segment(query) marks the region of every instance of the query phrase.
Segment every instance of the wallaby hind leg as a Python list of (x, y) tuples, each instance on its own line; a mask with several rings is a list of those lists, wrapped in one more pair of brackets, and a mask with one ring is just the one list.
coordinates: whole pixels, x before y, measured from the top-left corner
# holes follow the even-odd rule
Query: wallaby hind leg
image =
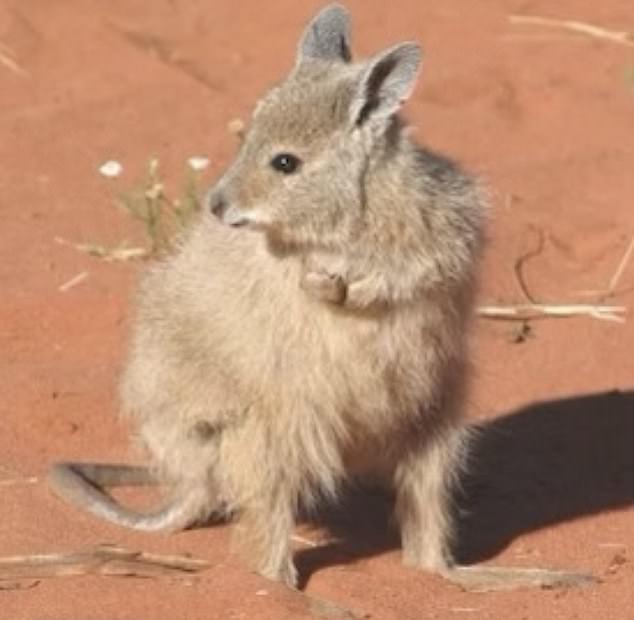
[(264, 459), (258, 466), (239, 468), (248, 474), (240, 475), (241, 483), (237, 491), (239, 507), (239, 520), (234, 532), (234, 542), (256, 572), (270, 579), (283, 582), (292, 587), (297, 587), (297, 573), (292, 556), (291, 539), (295, 523), (295, 511), (297, 503), (297, 495), (294, 488), (280, 469), (282, 463), (271, 463), (265, 464)]
[(67, 502), (84, 509), (100, 518), (125, 527), (146, 531), (171, 530), (175, 531), (187, 528), (199, 520), (204, 513), (211, 514), (209, 493), (204, 485), (190, 488), (178, 498), (162, 508), (152, 512), (137, 512), (120, 505), (105, 489), (124, 486), (153, 486), (158, 484), (148, 467), (95, 463), (76, 463), (66, 462), (53, 465), (48, 474), (47, 481), (52, 491)]
[(460, 464), (462, 448), (462, 438), (459, 432), (455, 431), (434, 436), (409, 449), (397, 465), (395, 472), (396, 502), (396, 515), (400, 525), (403, 554), (403, 560), (406, 565), (438, 572), (444, 570), (452, 564), (450, 547), (453, 531), (450, 500), (451, 484)]
[(251, 566), (260, 574), (270, 579), (283, 582), (292, 588), (296, 587), (298, 575), (292, 558), (291, 539), (294, 523), (294, 517), (290, 498), (284, 499), (280, 497), (273, 501), (255, 502), (245, 506), (236, 533), (241, 548), (245, 550), (252, 557)]
[(450, 548), (453, 531), (451, 515), (451, 486), (461, 467), (464, 453), (464, 440), (459, 430), (445, 434), (439, 434), (405, 457), (396, 469), (397, 515), (400, 521), (404, 563), (411, 566), (435, 572), (466, 590), (480, 591), (506, 590), (527, 587), (539, 587), (546, 588), (584, 586), (596, 580), (589, 574), (540, 568), (504, 567), (482, 565), (466, 566), (456, 565), (453, 561)]

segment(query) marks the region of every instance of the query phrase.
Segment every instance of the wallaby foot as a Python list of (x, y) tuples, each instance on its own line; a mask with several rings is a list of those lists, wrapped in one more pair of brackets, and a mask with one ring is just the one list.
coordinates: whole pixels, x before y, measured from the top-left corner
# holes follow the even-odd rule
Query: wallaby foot
[(478, 592), (509, 590), (532, 587), (549, 589), (554, 588), (565, 588), (586, 586), (599, 581), (596, 577), (588, 573), (555, 570), (540, 568), (504, 567), (480, 565), (472, 566), (456, 566), (440, 571), (442, 576), (467, 591)]

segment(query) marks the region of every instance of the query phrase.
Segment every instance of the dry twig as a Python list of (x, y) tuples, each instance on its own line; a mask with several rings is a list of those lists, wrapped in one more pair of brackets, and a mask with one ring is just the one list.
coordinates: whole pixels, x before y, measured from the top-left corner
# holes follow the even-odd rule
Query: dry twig
[(58, 288), (58, 292), (65, 292), (76, 286), (86, 279), (89, 275), (87, 271), (83, 271), (78, 274), (62, 284)]
[(586, 35), (587, 36), (599, 39), (606, 40), (622, 45), (630, 47), (634, 47), (634, 35), (626, 31), (615, 31), (606, 29), (589, 23), (573, 20), (563, 20), (539, 16), (519, 15), (510, 15), (508, 19), (511, 24), (528, 25), (532, 25), (562, 29)]
[(506, 306), (482, 306), (477, 309), (477, 314), (483, 318), (514, 321), (524, 321), (543, 318), (568, 318), (578, 316), (585, 316), (597, 319), (619, 322), (625, 322), (623, 315), (627, 309), (622, 306), (609, 306), (586, 304), (521, 304)]
[[(634, 254), (634, 236), (633, 236), (614, 272), (606, 288), (599, 289), (578, 291), (580, 295), (594, 297), (601, 301), (616, 295), (618, 286), (622, 276), (631, 258)], [(621, 292), (626, 292), (622, 290)]]
[(514, 266), (514, 270), (516, 278), (522, 292), (528, 301), (532, 304), (537, 304), (539, 303), (536, 298), (532, 295), (524, 277), (523, 269), (526, 262), (542, 253), (544, 246), (544, 233), (540, 228), (534, 227), (530, 227), (537, 232), (538, 237), (536, 247), (525, 253), (516, 259)]
[(616, 288), (625, 269), (634, 251), (634, 235), (633, 235), (629, 245), (626, 250), (609, 283), (608, 292), (613, 292)]
[[(100, 545), (93, 548), (77, 552), (22, 555), (0, 558), (0, 591), (31, 588), (37, 585), (40, 579), (58, 577), (89, 575), (150, 578), (164, 577), (186, 579), (195, 574), (210, 568), (211, 564), (204, 560), (178, 555), (165, 555), (142, 552), (109, 545)], [(294, 592), (280, 586), (279, 591), (284, 594), (278, 597), (283, 605), (302, 616), (308, 611), (312, 616), (333, 620), (360, 620), (368, 615), (341, 606), (336, 603), (299, 592)]]
[(2, 65), (14, 73), (23, 77), (25, 77), (29, 74), (17, 63), (15, 53), (6, 45), (0, 42), (0, 65)]
[(88, 575), (126, 576), (152, 578), (161, 577), (186, 577), (211, 567), (209, 562), (184, 556), (154, 554), (107, 545), (101, 545), (80, 552), (19, 555), (0, 558), (0, 580), (36, 579), (67, 576)]
[[(610, 306), (599, 303), (592, 304), (560, 303), (553, 304), (539, 303), (531, 293), (526, 283), (523, 273), (523, 268), (526, 261), (542, 252), (544, 244), (544, 237), (542, 229), (536, 229), (539, 235), (537, 246), (532, 250), (520, 256), (514, 263), (514, 271), (519, 286), (524, 296), (528, 299), (530, 303), (509, 305), (487, 305), (477, 308), (477, 314), (483, 318), (523, 322), (525, 326), (529, 320), (548, 318), (567, 318), (581, 316), (616, 322), (624, 322), (625, 306)], [(589, 294), (594, 294), (600, 302), (607, 297), (613, 295), (616, 287), (634, 251), (634, 237), (633, 237), (616, 269), (609, 283), (608, 288), (602, 291), (585, 292)], [(520, 337), (524, 336), (523, 332)]]
[(55, 241), (60, 244), (72, 247), (79, 251), (102, 259), (107, 262), (122, 262), (146, 258), (151, 254), (147, 249), (140, 247), (129, 247), (124, 244), (109, 248), (102, 245), (89, 243), (88, 244), (75, 243), (56, 236)]
[(0, 479), (0, 487), (16, 486), (23, 485), (27, 485), (40, 483), (38, 477), (31, 477), (21, 478), (17, 477), (15, 478), (10, 478)]

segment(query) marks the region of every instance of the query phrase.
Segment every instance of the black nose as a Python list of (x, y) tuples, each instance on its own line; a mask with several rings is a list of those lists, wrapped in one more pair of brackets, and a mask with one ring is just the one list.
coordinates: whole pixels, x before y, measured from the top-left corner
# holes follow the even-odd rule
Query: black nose
[(210, 210), (215, 216), (220, 218), (224, 213), (227, 207), (227, 202), (222, 192), (218, 191), (212, 191), (209, 195), (207, 200), (208, 206)]

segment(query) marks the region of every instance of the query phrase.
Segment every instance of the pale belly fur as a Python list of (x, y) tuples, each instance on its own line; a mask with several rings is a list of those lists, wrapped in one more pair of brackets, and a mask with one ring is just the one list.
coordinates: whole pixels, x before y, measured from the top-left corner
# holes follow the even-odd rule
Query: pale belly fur
[(444, 353), (436, 323), (441, 320), (437, 308), (423, 306), (367, 316), (343, 312), (311, 297), (299, 287), (302, 266), (299, 258), (272, 256), (259, 233), (230, 229), (206, 219), (185, 243), (180, 253), (149, 273), (142, 285), (139, 314), (133, 336), (131, 359), (122, 381), (123, 409), (136, 420), (141, 437), (162, 470), (176, 469), (174, 477), (200, 469), (200, 462), (216, 460), (223, 444), (199, 441), (191, 429), (200, 421), (226, 428), (227, 449), (236, 450), (235, 442), (256, 442), (263, 433), (280, 450), (290, 444), (289, 459), (330, 458), (332, 469), (359, 468), (369, 450), (388, 450), (434, 399), (435, 376)]

